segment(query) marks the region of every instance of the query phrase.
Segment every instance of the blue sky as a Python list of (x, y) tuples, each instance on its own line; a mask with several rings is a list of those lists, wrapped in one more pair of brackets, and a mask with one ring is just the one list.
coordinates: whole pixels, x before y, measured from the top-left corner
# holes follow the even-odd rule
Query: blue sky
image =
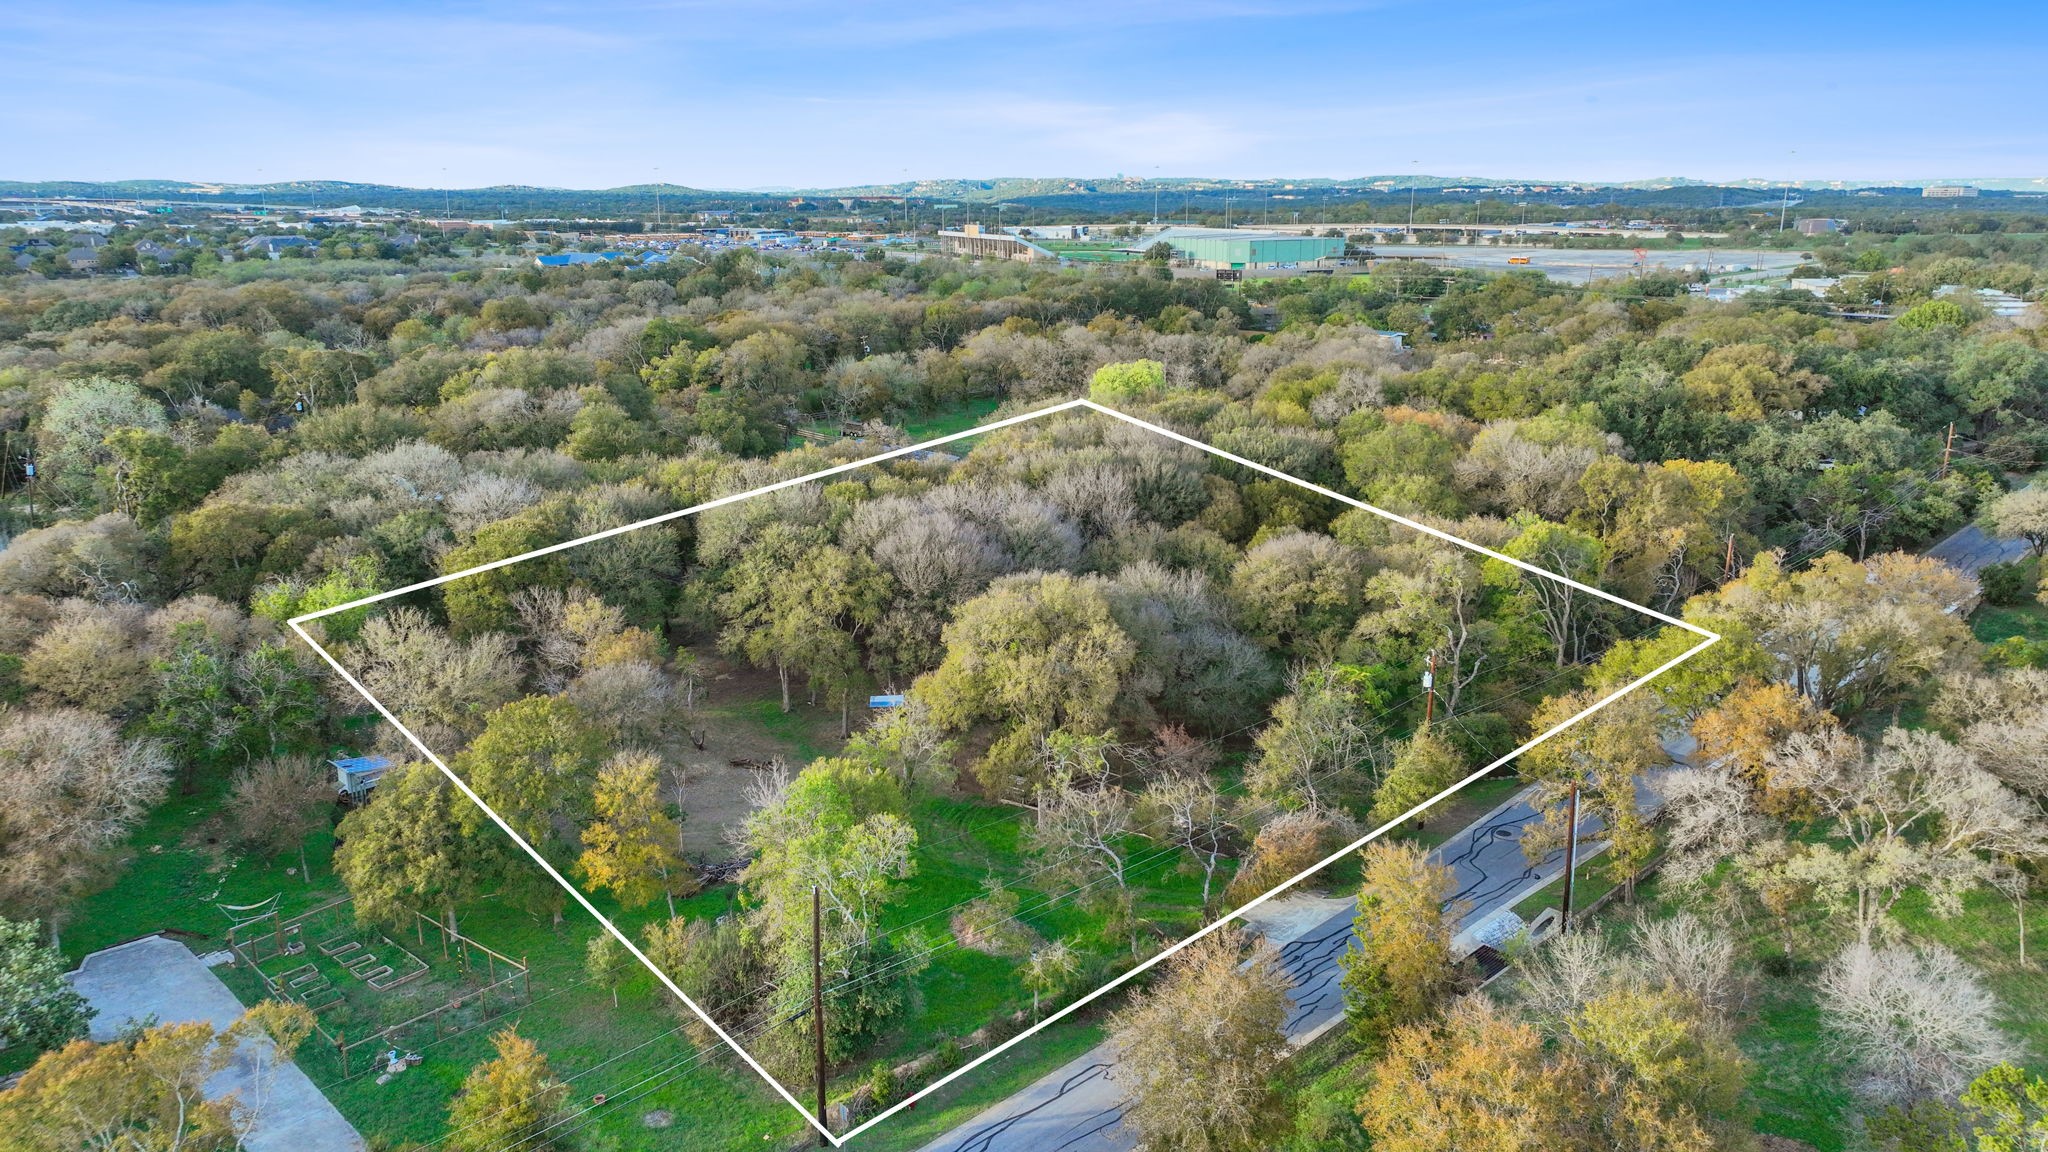
[(1715, 3), (1077, 3), (1061, 0), (1014, 3), (706, 2), (506, 0), (486, 4), (94, 2), (16, 2), (0, 6), (0, 179), (326, 179), (436, 186), (520, 183), (593, 188), (658, 180), (700, 187), (824, 186), (947, 176), (1351, 176), (1390, 173), (1613, 180), (1682, 175), (1714, 179), (1909, 179), (2048, 176), (2048, 121), (2040, 97), (2048, 4), (2011, 2)]

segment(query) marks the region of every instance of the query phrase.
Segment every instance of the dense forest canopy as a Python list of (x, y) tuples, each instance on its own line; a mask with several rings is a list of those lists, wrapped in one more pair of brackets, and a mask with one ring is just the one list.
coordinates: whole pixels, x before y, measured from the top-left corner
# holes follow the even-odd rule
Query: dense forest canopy
[[(1958, 977), (1943, 960), (1886, 953), (1897, 910), (2025, 889), (2043, 854), (2038, 712), (2048, 639), (1976, 640), (1969, 608), (2033, 604), (2038, 557), (1969, 574), (1912, 553), (1975, 517), (2041, 550), (2048, 508), (2014, 486), (2048, 454), (2048, 344), (2038, 311), (1997, 316), (1969, 288), (2034, 296), (2048, 279), (2048, 241), (2019, 229), (1892, 233), (1875, 216), (1850, 233), (1805, 239), (1816, 272), (1861, 274), (1835, 299), (1787, 288), (1714, 303), (1659, 273), (1580, 286), (1389, 260), (1358, 276), (1217, 283), (1142, 263), (1086, 271), (922, 257), (704, 252), (657, 266), (512, 267), (484, 252), (511, 239), (318, 228), (292, 258), (224, 260), (245, 232), (160, 251), (124, 233), (90, 278), (39, 257), (1, 281), (0, 914), (63, 931), (131, 865), (128, 837), (169, 804), (217, 805), (252, 852), (286, 860), (331, 826), (324, 756), (375, 749), (398, 764), (342, 825), (332, 868), (369, 924), (420, 911), (454, 930), (487, 899), (562, 928), (568, 898), (281, 626), (291, 617), (621, 526), (1078, 395), (1721, 633), (1721, 646), (1518, 767), (1539, 789), (1533, 849), (1563, 838), (1568, 793), (1606, 822), (1611, 877), (1632, 888), (1653, 857), (1792, 950), (1796, 924), (1842, 945), (1819, 994), (1850, 1006), (1876, 981)], [(1016, 983), (1002, 1026), (1124, 968), (1666, 661), (1691, 639), (1605, 602), (1105, 416), (1082, 410), (603, 539), (316, 622), (316, 636), (550, 864), (641, 920), (647, 953), (778, 1071), (801, 1075), (814, 889), (831, 955), (830, 1058), (871, 1103), (948, 1067), (905, 1046), (929, 1005), (921, 976), (972, 950)], [(1739, 1147), (1748, 1135), (1739, 1008), (1714, 965), (1687, 987), (1654, 957), (1687, 945), (1681, 925), (1531, 970), (1510, 1009), (1460, 1001), (1433, 927), (1346, 973), (1358, 1044), (1387, 1070), (1335, 1118), (1305, 1113), (1297, 1140), (1404, 1139), (1395, 1097), (1495, 1041), (1518, 1075), (1552, 1075), (1616, 1127), (1580, 1137), (1664, 1148)], [(816, 712), (819, 754), (767, 768), (708, 848), (680, 769), (713, 683), (753, 674), (765, 723)], [(1228, 996), (1236, 957), (1195, 954), (1119, 1021), (1133, 1050), (1170, 1050), (1172, 980)], [(1443, 905), (1420, 854), (1367, 859), (1365, 917)], [(1933, 1077), (1893, 1071), (1874, 1102), (1949, 1106), (2010, 1048), (1985, 1043)], [(1638, 805), (1637, 778), (1687, 729), (1710, 757), (1676, 785), (1663, 829)], [(1004, 866), (926, 901), (918, 884), (999, 820)], [(1681, 1092), (1626, 1039), (1655, 1024), (1713, 1080)], [(1, 1035), (52, 1048), (84, 1022), (67, 1001)], [(1262, 1140), (1279, 1113), (1250, 1095), (1222, 1126)], [(1267, 1053), (1272, 997), (1245, 996), (1246, 1053)], [(860, 725), (869, 692), (906, 693), (903, 710)], [(497, 1059), (532, 1068), (531, 1044), (507, 1032)], [(588, 959), (619, 995), (609, 943)]]

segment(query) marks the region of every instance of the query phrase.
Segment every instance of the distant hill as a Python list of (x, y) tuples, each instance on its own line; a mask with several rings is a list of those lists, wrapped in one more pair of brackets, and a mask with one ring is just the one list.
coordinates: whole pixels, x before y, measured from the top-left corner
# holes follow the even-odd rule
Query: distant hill
[(1737, 180), (1715, 183), (1680, 176), (1611, 183), (1515, 179), (1406, 173), (1351, 178), (1051, 177), (946, 178), (827, 188), (715, 189), (648, 183), (599, 190), (517, 185), (453, 189), (421, 188), (332, 180), (248, 183), (153, 179), (109, 181), (0, 181), (0, 195), (151, 199), (204, 204), (331, 208), (350, 204), (474, 218), (593, 218), (647, 215), (656, 208), (681, 214), (706, 209), (731, 209), (770, 215), (836, 200), (911, 197), (925, 202), (986, 209), (1017, 208), (1148, 217), (1153, 210), (1220, 212), (1228, 205), (1270, 219), (1313, 219), (1317, 206), (1384, 199), (1406, 201), (1412, 188), (1442, 200), (1502, 199), (1557, 210), (1613, 204), (1648, 209), (1738, 207), (1781, 197), (1787, 189), (1816, 209), (1840, 197), (1868, 207), (1871, 197), (1915, 199), (1927, 183), (1968, 183), (1996, 198), (2048, 194), (2048, 177), (1875, 182)]

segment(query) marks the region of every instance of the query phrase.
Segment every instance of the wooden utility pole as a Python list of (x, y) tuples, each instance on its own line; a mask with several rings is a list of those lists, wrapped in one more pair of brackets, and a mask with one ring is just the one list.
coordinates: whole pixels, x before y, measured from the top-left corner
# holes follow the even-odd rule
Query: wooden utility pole
[(822, 999), (822, 933), (821, 892), (817, 885), (812, 886), (813, 965), (812, 1014), (816, 1073), (816, 1106), (817, 1120), (820, 1127), (818, 1147), (827, 1147), (831, 1143), (827, 1137), (825, 1030)]
[(1568, 825), (1564, 866), (1564, 883), (1561, 902), (1560, 936), (1568, 931), (1571, 921), (1577, 849), (1579, 814), (1579, 785), (1575, 781), (1571, 788), (1568, 806)]
[(1425, 690), (1425, 729), (1431, 723), (1433, 716), (1433, 707), (1434, 693), (1433, 689), (1434, 673), (1436, 662), (1436, 654), (1434, 648), (1428, 654), (1426, 670), (1423, 679), (1423, 686)]
[(1945, 442), (1941, 465), (1938, 474), (1938, 479), (1946, 477), (1949, 471), (1952, 450), (1955, 437), (1955, 424), (1952, 420), (1949, 426)]

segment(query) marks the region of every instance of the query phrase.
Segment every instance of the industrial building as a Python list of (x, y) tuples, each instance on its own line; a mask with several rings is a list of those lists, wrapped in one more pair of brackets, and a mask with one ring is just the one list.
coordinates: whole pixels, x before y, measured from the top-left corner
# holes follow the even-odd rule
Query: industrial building
[(1314, 266), (1343, 255), (1345, 244), (1342, 238), (1282, 234), (1230, 229), (1176, 227), (1167, 229), (1137, 242), (1129, 251), (1143, 253), (1162, 241), (1172, 248), (1174, 261), (1211, 269), (1261, 269)]
[(1947, 199), (1952, 198), (1975, 198), (1979, 196), (1979, 189), (1973, 186), (1958, 184), (1930, 184), (1922, 188), (1921, 194), (1923, 198)]
[(1835, 218), (1800, 218), (1794, 221), (1794, 229), (1803, 235), (1818, 235), (1839, 232), (1847, 225), (1848, 221)]
[(950, 254), (1020, 260), (1057, 260), (1057, 253), (1017, 236), (998, 231), (986, 231), (980, 224), (968, 223), (958, 230), (941, 231), (939, 235), (943, 246)]

